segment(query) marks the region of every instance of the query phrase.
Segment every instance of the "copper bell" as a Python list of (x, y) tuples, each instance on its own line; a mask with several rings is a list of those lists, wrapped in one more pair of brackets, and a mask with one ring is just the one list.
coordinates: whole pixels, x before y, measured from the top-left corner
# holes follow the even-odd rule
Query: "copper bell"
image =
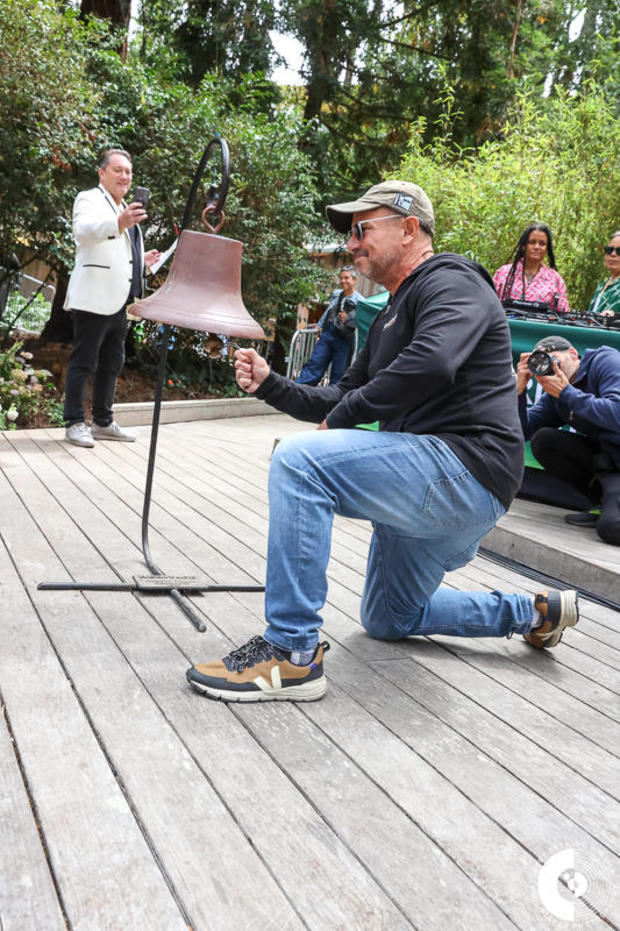
[(252, 318), (243, 303), (241, 295), (241, 263), (242, 243), (228, 238), (184, 229), (180, 235), (178, 244), (166, 282), (154, 293), (137, 304), (136, 310), (143, 318), (174, 326), (210, 332), (214, 334), (262, 340), (266, 338), (261, 326)]

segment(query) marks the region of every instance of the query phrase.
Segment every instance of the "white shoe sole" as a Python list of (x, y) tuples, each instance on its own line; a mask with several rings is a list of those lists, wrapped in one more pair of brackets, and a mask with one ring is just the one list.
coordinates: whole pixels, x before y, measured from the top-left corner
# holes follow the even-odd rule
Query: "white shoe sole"
[(556, 630), (552, 632), (550, 637), (545, 643), (545, 647), (553, 647), (561, 640), (564, 630), (568, 627), (574, 627), (579, 619), (578, 602), (577, 592), (573, 590), (560, 591), (561, 619), (560, 624)]
[(224, 689), (217, 689), (193, 680), (189, 680), (192, 687), (211, 698), (231, 702), (291, 701), (301, 702), (318, 700), (327, 692), (327, 679), (323, 676), (318, 679), (299, 685), (276, 689), (267, 688), (249, 692), (228, 691)]
[(135, 442), (136, 437), (126, 437), (111, 435), (105, 435), (93, 433), (93, 439), (99, 441), (131, 442)]
[(82, 441), (65, 437), (65, 441), (72, 445), (83, 448), (94, 448), (95, 442)]

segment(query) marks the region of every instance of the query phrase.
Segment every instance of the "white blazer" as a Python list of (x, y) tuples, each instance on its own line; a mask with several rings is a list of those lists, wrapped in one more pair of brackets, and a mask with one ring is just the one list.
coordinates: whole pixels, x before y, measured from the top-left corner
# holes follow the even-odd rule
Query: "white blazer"
[[(118, 206), (102, 185), (95, 188), (78, 193), (73, 206), (73, 234), (77, 245), (74, 269), (70, 276), (64, 308), (82, 310), (103, 315), (111, 315), (119, 311), (127, 301), (131, 285), (133, 264), (131, 244), (128, 229), (119, 234), (118, 215), (126, 205), (124, 201)], [(141, 266), (141, 282), (144, 266), (144, 248), (142, 234), (138, 225), (138, 237)]]

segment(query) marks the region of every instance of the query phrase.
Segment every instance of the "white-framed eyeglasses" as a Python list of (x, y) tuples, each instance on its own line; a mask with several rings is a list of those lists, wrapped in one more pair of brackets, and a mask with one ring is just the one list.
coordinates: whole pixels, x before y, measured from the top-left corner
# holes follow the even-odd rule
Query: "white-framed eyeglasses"
[(364, 225), (368, 223), (374, 223), (394, 218), (405, 219), (404, 214), (394, 214), (385, 216), (373, 218), (356, 222), (351, 228), (348, 235), (359, 241), (363, 240), (364, 234)]

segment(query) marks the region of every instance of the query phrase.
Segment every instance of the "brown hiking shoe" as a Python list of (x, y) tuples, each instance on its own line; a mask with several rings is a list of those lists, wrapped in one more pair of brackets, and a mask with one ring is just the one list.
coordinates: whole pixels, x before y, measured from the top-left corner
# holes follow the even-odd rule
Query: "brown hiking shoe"
[(286, 653), (258, 635), (220, 660), (193, 666), (185, 674), (191, 686), (209, 697), (229, 701), (256, 702), (270, 700), (311, 701), (321, 698), (326, 693), (327, 681), (323, 672), (323, 655), (330, 648), (328, 643), (319, 644), (309, 664), (301, 666), (291, 663)]
[(554, 590), (545, 591), (535, 594), (534, 605), (543, 618), (543, 624), (524, 635), (524, 639), (531, 645), (537, 648), (548, 648), (556, 646), (560, 641), (566, 627), (575, 626), (579, 618), (577, 591), (571, 590), (560, 591)]

